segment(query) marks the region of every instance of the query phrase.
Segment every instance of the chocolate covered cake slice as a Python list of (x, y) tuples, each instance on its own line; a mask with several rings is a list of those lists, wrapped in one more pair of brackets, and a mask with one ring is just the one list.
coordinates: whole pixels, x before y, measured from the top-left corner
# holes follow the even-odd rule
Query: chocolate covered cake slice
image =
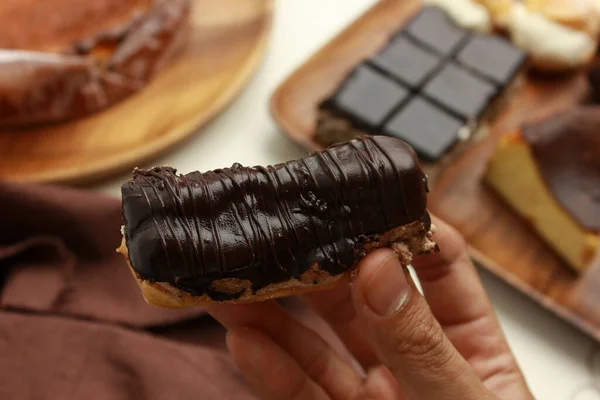
[(487, 169), (485, 180), (511, 207), (531, 224), (534, 230), (575, 270), (584, 271), (596, 256), (600, 247), (600, 107), (582, 107), (552, 117), (544, 121), (527, 126), (501, 139)]
[[(442, 164), (459, 155), (469, 141), (477, 132), (481, 124), (491, 120), (525, 64), (527, 55), (506, 40), (497, 36), (471, 32), (455, 24), (442, 9), (434, 7), (425, 7), (391, 38), (384, 48), (372, 57), (356, 67), (342, 82), (336, 92), (320, 103), (315, 139), (325, 146), (366, 134), (381, 134), (402, 138), (415, 149), (420, 159), (424, 162)], [(352, 99), (351, 103), (343, 99)]]

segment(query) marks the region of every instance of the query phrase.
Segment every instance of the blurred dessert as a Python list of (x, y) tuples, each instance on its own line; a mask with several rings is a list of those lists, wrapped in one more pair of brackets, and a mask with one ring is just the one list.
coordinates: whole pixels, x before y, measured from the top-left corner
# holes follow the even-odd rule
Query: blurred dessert
[(484, 6), (488, 10), (491, 19), (493, 23), (496, 27), (504, 29), (507, 26), (513, 6), (516, 0), (475, 0), (480, 4)]
[(374, 56), (356, 67), (343, 81), (336, 91), (320, 104), (316, 132), (316, 140), (325, 146), (366, 134), (382, 134), (402, 139), (414, 148), (423, 162), (440, 162), (459, 154), (453, 149), (464, 148), (481, 123), (491, 118), (525, 64), (526, 55), (508, 41), (496, 35), (476, 33), (458, 26), (438, 7), (425, 7)]
[(82, 116), (109, 106), (139, 90), (172, 59), (184, 42), (189, 11), (189, 0), (104, 0), (88, 1), (72, 0), (3, 0), (0, 11), (0, 126), (33, 124), (58, 121)]
[(599, 22), (598, 5), (596, 0), (524, 0), (524, 4), (529, 11), (540, 14), (549, 19), (562, 25), (588, 34), (592, 37), (598, 36)]
[(600, 107), (577, 107), (540, 122), (528, 125), (504, 137), (500, 140), (486, 171), (485, 180), (514, 210), (530, 223), (534, 230), (575, 270), (584, 271), (595, 257), (600, 247)]
[[(568, 17), (554, 19), (548, 15), (551, 11), (537, 7), (530, 9), (525, 4), (515, 4), (512, 8), (508, 28), (512, 41), (530, 55), (532, 66), (541, 71), (553, 72), (571, 70), (581, 67), (589, 63), (595, 55), (598, 44), (596, 33), (583, 29), (583, 25), (581, 30), (567, 24)], [(573, 15), (570, 24), (579, 25)]]
[(483, 32), (491, 32), (493, 28), (493, 24), (490, 14), (486, 8), (474, 0), (426, 0), (423, 2), (427, 5), (436, 6), (444, 10), (453, 20), (458, 25), (468, 29)]

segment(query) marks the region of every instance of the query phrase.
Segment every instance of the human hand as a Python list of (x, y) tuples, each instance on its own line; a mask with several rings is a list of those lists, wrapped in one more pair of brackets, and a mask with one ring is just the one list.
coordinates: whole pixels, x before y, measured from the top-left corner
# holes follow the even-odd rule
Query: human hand
[(362, 368), (358, 370), (342, 359), (323, 338), (294, 319), (274, 301), (244, 305), (209, 305), (206, 310), (228, 329), (227, 343), (233, 359), (257, 394), (264, 400), (303, 400), (307, 399), (358, 400), (371, 399), (460, 400), (503, 399), (518, 400), (533, 399), (508, 345), (474, 267), (467, 253), (464, 241), (456, 231), (438, 219), (433, 218), (438, 230), (434, 237), (441, 249), (440, 253), (416, 258), (413, 264), (421, 283), (425, 298), (420, 293), (391, 250), (381, 249), (369, 254), (360, 262), (358, 275), (351, 283), (329, 291), (307, 293), (301, 299), (327, 321)]

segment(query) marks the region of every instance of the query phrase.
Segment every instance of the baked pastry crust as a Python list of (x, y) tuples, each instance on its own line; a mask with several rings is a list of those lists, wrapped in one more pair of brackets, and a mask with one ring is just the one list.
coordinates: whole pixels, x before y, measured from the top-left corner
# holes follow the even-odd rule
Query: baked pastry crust
[[(106, 108), (140, 90), (175, 56), (185, 43), (190, 7), (189, 0), (157, 0), (153, 3), (149, 0), (131, 0), (134, 10), (127, 9), (126, 18), (107, 15), (106, 19), (114, 18), (117, 24), (106, 30), (100, 30), (91, 36), (73, 37), (70, 42), (64, 37), (41, 44), (13, 38), (7, 33), (0, 37), (0, 42), (4, 42), (0, 54), (0, 127), (28, 125), (60, 121), (80, 117)], [(98, 2), (83, 2), (82, 8), (92, 8)], [(65, 22), (57, 27), (68, 30), (69, 25)]]
[[(298, 278), (292, 278), (286, 281), (270, 284), (254, 293), (250, 290), (250, 282), (246, 281), (232, 282), (226, 279), (214, 281), (214, 285), (222, 284), (225, 291), (228, 284), (233, 292), (238, 292), (240, 287), (246, 287), (245, 291), (237, 298), (225, 301), (227, 303), (239, 304), (259, 302), (284, 297), (293, 296), (308, 292), (331, 289), (348, 282), (352, 275), (356, 270), (358, 259), (350, 270), (334, 276), (319, 267), (318, 263), (314, 264)], [(438, 250), (437, 245), (430, 239), (436, 230), (433, 224), (427, 233), (420, 222), (414, 222), (408, 225), (397, 227), (379, 236), (378, 240), (365, 243), (362, 248), (365, 254), (383, 247), (390, 247), (396, 252), (403, 266), (408, 266), (412, 260), (413, 256), (430, 253)], [(123, 238), (121, 244), (117, 251), (122, 254), (147, 303), (158, 307), (178, 309), (220, 302), (212, 299), (206, 294), (195, 296), (183, 291), (168, 283), (162, 282), (152, 282), (142, 279), (135, 271), (130, 262), (125, 238)], [(415, 229), (420, 230), (420, 234), (414, 234)]]

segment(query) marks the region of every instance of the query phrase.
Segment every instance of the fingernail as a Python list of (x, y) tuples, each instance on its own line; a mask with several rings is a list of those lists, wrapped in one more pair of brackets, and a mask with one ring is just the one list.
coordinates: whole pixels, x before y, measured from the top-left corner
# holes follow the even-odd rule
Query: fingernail
[(384, 260), (363, 287), (363, 293), (367, 304), (377, 315), (386, 316), (393, 314), (407, 301), (410, 291), (410, 287), (403, 268), (400, 262), (396, 256), (390, 256)]

